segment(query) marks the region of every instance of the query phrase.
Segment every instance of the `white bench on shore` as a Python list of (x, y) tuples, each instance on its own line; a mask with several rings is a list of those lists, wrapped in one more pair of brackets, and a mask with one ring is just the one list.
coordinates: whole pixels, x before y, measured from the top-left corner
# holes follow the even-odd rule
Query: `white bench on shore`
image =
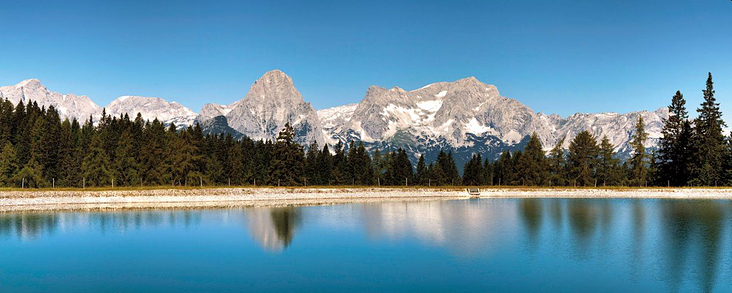
[(479, 196), (480, 194), (480, 190), (477, 188), (467, 188), (467, 191), (469, 195), (474, 196)]

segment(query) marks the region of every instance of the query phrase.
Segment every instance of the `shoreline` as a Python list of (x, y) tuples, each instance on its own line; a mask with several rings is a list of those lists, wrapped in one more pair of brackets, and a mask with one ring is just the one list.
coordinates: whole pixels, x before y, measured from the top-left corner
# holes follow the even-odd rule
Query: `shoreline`
[(649, 199), (695, 199), (728, 200), (732, 199), (732, 188), (565, 188), (519, 187), (490, 187), (482, 189), (479, 196), (470, 196), (464, 188), (453, 187), (435, 188), (407, 187), (297, 187), (292, 188), (270, 187), (227, 187), (225, 188), (174, 188), (99, 190), (76, 189), (72, 190), (0, 190), (0, 212), (31, 211), (102, 210), (147, 209), (190, 208), (216, 208), (303, 205), (319, 205), (353, 203), (395, 201), (450, 200), (476, 198), (626, 198)]

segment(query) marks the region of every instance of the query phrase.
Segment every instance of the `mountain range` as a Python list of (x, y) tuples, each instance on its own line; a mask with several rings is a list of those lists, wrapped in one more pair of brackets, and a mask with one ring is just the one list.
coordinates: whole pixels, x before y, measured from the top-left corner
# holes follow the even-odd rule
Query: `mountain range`
[(631, 151), (630, 142), (638, 116), (643, 116), (649, 136), (645, 147), (652, 148), (657, 144), (668, 111), (665, 106), (653, 112), (643, 111), (627, 113), (579, 113), (564, 117), (536, 112), (517, 100), (501, 96), (496, 86), (483, 83), (473, 76), (452, 82), (437, 82), (409, 91), (396, 87), (388, 89), (376, 86), (369, 87), (363, 99), (357, 103), (317, 111), (305, 101), (290, 77), (280, 70), (274, 70), (266, 73), (253, 84), (243, 99), (227, 105), (206, 104), (198, 114), (178, 103), (152, 97), (120, 96), (102, 109), (88, 97), (51, 92), (36, 79), (29, 79), (12, 86), (0, 87), (0, 98), (6, 98), (15, 104), (32, 100), (43, 106), (54, 106), (61, 116), (83, 120), (100, 117), (103, 110), (109, 115), (118, 116), (127, 112), (133, 119), (139, 112), (145, 120), (157, 118), (167, 124), (174, 123), (182, 128), (199, 122), (207, 133), (229, 133), (238, 138), (246, 136), (256, 140), (273, 140), (288, 121), (295, 130), (297, 142), (307, 145), (313, 143), (334, 145), (339, 141), (345, 144), (352, 140), (362, 142), (369, 149), (392, 150), (398, 148), (406, 148), (414, 161), (421, 153), (429, 160), (434, 159), (441, 149), (452, 150), (460, 166), (474, 153), (482, 153), (484, 157), (495, 158), (504, 150), (520, 150), (531, 134), (536, 132), (547, 150), (552, 148), (562, 137), (566, 137), (563, 147), (568, 147), (569, 142), (579, 131), (588, 130), (599, 138), (607, 136), (620, 157), (628, 157)]

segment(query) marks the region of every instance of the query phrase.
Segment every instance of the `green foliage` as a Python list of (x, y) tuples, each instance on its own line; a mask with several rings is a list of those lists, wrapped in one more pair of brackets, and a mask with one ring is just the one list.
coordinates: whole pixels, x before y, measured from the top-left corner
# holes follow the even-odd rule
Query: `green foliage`
[(596, 143), (596, 138), (587, 131), (582, 131), (570, 142), (567, 160), (569, 173), (570, 184), (578, 186), (593, 186), (596, 182), (595, 171), (598, 161), (598, 155), (599, 149)]
[(4, 185), (6, 186), (11, 184), (11, 179), (17, 170), (18, 168), (18, 162), (16, 153), (15, 149), (9, 141), (7, 139), (0, 153), (0, 185)]

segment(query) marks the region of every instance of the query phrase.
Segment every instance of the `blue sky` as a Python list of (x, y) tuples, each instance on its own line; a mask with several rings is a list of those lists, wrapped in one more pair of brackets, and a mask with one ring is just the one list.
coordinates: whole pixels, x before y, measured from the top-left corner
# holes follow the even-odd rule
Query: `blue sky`
[(577, 112), (653, 110), (668, 104), (676, 89), (683, 92), (692, 111), (699, 103), (708, 70), (714, 74), (717, 96), (727, 117), (732, 117), (732, 0), (604, 1), (251, 1), (28, 1), (0, 0), (0, 85), (10, 85), (29, 78), (38, 78), (52, 91), (89, 95), (102, 106), (121, 95), (156, 96), (180, 102), (197, 112), (207, 102), (227, 104), (244, 97), (251, 84), (266, 71), (279, 68), (291, 76), (304, 97), (317, 109), (361, 101), (369, 85), (414, 89), (433, 82), (455, 80), (470, 76), (497, 86), (503, 95), (520, 101), (537, 111), (565, 116)]

